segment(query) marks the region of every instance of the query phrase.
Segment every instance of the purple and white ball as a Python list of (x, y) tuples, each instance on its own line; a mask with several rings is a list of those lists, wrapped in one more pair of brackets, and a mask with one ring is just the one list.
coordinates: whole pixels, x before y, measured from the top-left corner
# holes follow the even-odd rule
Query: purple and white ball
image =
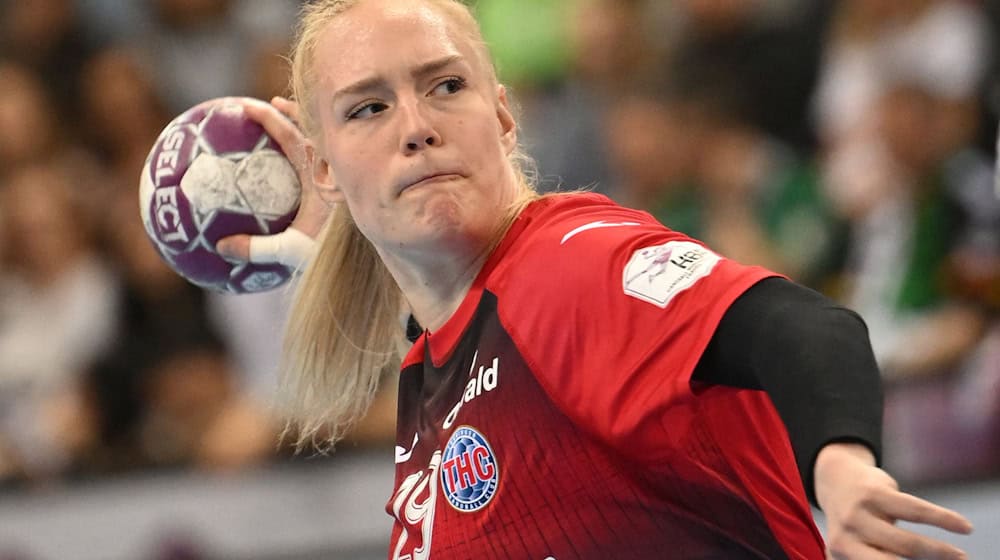
[(229, 97), (206, 101), (186, 111), (167, 125), (151, 149), (142, 172), (139, 191), (140, 211), (146, 231), (160, 255), (179, 274), (196, 285), (221, 292), (246, 293), (270, 290), (286, 282), (293, 272), (281, 264), (256, 264), (228, 261), (216, 252), (215, 245), (220, 238), (235, 234), (267, 235), (284, 231), (294, 216), (300, 199), (301, 187), (294, 168), (276, 143), (260, 125), (246, 116), (238, 99)]

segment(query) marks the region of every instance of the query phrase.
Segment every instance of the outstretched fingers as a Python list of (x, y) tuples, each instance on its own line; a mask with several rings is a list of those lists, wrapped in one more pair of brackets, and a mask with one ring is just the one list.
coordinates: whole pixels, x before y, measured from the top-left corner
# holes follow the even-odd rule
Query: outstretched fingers
[(971, 533), (973, 529), (971, 522), (959, 513), (914, 496), (899, 492), (887, 497), (883, 502), (882, 511), (888, 516), (893, 519), (910, 521), (916, 523), (938, 527), (954, 533), (965, 534)]
[[(889, 554), (891, 558), (900, 557), (917, 560), (961, 560), (967, 557), (961, 549), (947, 543), (898, 527), (888, 520), (871, 516), (866, 522), (859, 525), (856, 529), (860, 541), (867, 544), (875, 550)], [(848, 554), (845, 558), (855, 558)]]
[(968, 534), (972, 529), (971, 523), (958, 513), (905, 493), (893, 490), (873, 494), (864, 501), (861, 509), (854, 514), (844, 528), (847, 532), (855, 534), (856, 538), (842, 538), (830, 543), (834, 558), (856, 558), (858, 553), (849, 549), (863, 543), (870, 550), (866, 553), (876, 558), (881, 557), (875, 552), (884, 552), (894, 558), (898, 556), (916, 560), (961, 560), (968, 557), (962, 550), (950, 544), (895, 526), (896, 521), (902, 520), (941, 528), (957, 533)]

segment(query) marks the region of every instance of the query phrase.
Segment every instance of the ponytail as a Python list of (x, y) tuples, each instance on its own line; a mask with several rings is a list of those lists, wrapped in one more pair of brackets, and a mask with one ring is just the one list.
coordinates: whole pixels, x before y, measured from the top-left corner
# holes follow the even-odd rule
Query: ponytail
[(335, 210), (323, 232), (317, 254), (299, 282), (285, 334), (284, 352), (280, 373), (279, 406), (296, 433), (296, 446), (299, 450), (310, 444), (321, 449), (331, 447), (364, 415), (378, 387), (382, 372), (398, 369), (405, 344), (405, 331), (402, 319), (403, 299), (399, 289), (373, 247), (353, 223), (345, 205), (341, 204)]

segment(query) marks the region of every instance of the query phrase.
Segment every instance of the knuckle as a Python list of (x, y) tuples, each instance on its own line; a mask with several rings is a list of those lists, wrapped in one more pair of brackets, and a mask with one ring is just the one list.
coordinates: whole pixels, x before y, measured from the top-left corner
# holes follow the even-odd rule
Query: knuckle
[(897, 481), (892, 477), (883, 471), (881, 471), (886, 488), (891, 491), (895, 492), (899, 491), (899, 485)]
[(831, 557), (839, 560), (848, 558), (849, 542), (842, 536), (838, 538), (832, 538), (828, 540), (827, 545), (828, 551)]
[(870, 490), (866, 490), (856, 503), (853, 509), (855, 513), (862, 511), (870, 511), (876, 509), (881, 500), (882, 496), (877, 490), (872, 489)]

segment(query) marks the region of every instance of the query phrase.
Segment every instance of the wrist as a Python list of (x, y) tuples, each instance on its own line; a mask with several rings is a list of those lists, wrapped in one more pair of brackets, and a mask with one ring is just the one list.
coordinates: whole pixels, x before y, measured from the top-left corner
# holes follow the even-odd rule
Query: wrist
[(853, 442), (833, 442), (824, 446), (817, 455), (813, 468), (813, 481), (816, 500), (821, 509), (826, 501), (825, 496), (831, 491), (836, 491), (837, 481), (844, 477), (854, 477), (853, 468), (860, 467), (877, 467), (876, 459), (870, 448), (865, 444)]

